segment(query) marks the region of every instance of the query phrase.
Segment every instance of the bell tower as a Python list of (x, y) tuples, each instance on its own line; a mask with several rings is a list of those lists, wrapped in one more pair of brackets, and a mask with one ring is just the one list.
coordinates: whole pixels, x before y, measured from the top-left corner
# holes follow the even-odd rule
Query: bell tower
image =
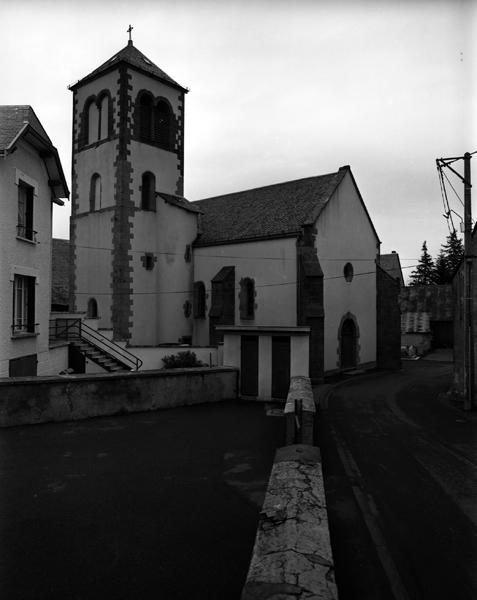
[[(86, 311), (95, 300), (100, 328), (113, 330), (113, 339), (136, 345), (155, 345), (159, 343), (177, 342), (180, 337), (189, 335), (190, 326), (182, 306), (188, 300), (187, 291), (191, 286), (191, 264), (184, 260), (187, 246), (196, 238), (197, 210), (183, 198), (184, 158), (184, 98), (187, 90), (177, 83), (134, 46), (129, 27), (129, 44), (99, 67), (70, 87), (73, 97), (72, 210), (70, 229), (72, 256), (71, 306), (77, 311)], [(185, 293), (180, 305), (170, 297), (172, 284)]]

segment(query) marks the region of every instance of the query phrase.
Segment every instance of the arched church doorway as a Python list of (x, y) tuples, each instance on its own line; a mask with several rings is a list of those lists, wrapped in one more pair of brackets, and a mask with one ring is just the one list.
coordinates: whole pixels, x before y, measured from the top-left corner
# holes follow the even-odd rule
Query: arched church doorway
[(357, 363), (357, 331), (355, 323), (353, 319), (348, 317), (342, 322), (340, 334), (340, 365), (342, 369), (356, 367)]

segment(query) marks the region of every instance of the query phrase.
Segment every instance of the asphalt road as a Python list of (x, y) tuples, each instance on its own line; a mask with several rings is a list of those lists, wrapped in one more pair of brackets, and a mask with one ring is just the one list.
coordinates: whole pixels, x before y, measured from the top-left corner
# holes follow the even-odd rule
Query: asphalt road
[(262, 404), (229, 402), (78, 422), (41, 425), (0, 430), (0, 596), (3, 600), (74, 600), (209, 599), (226, 600), (239, 598), (249, 565), (258, 519), (276, 447), (284, 444), (284, 419), (267, 417)]
[(421, 361), (403, 363), (403, 371), (393, 374), (379, 374), (353, 379), (335, 389), (321, 410), (319, 434), (323, 460), (332, 541), (340, 599), (469, 600), (477, 598), (477, 415), (462, 412), (443, 394), (451, 384), (452, 363)]

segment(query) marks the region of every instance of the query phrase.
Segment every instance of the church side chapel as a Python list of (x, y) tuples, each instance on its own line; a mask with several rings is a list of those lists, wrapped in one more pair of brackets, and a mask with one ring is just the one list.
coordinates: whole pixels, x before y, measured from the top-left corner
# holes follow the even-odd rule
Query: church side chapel
[[(74, 111), (72, 184), (70, 308), (97, 319), (99, 327), (134, 352), (141, 348), (183, 343), (219, 349), (219, 362), (241, 369), (241, 394), (259, 398), (286, 397), (290, 375), (304, 375), (320, 382), (326, 373), (375, 366), (381, 358), (377, 355), (377, 291), (376, 262), (379, 257), (380, 242), (349, 166), (330, 173), (193, 202), (184, 199), (184, 106), (186, 90), (137, 49), (130, 38), (126, 47), (72, 86)], [(387, 334), (381, 326), (379, 335)]]

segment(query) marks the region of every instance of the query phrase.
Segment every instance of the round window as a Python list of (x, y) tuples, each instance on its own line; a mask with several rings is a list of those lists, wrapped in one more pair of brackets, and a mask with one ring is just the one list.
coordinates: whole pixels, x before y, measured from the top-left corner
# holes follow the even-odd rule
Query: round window
[(348, 263), (345, 264), (343, 271), (345, 280), (348, 282), (351, 282), (353, 278), (354, 272), (354, 270), (352, 264), (348, 262)]

